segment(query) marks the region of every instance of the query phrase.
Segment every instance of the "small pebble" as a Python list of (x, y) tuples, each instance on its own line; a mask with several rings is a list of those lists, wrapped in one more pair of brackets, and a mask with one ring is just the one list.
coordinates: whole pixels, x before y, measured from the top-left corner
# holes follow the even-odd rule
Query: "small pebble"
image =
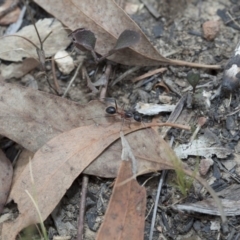
[(164, 95), (160, 95), (159, 98), (160, 102), (164, 104), (171, 104), (172, 98), (171, 96)]
[(217, 21), (205, 21), (207, 22), (203, 23), (202, 29), (203, 27), (203, 35), (206, 40), (210, 41), (214, 40), (217, 35), (218, 34), (220, 29), (219, 24), (219, 22)]
[(220, 231), (221, 225), (220, 227), (220, 222), (218, 221), (211, 221), (210, 224), (211, 222), (210, 229), (212, 231)]
[(153, 27), (153, 33), (156, 39), (157, 38), (162, 37), (164, 33), (164, 26), (160, 23), (159, 23)]
[(236, 126), (233, 116), (227, 116), (226, 121), (226, 128), (227, 130), (231, 130), (235, 129)]
[(209, 169), (213, 164), (214, 163), (212, 159), (203, 159), (200, 161), (199, 170), (200, 174), (204, 176), (205, 175), (206, 175), (209, 170)]
[(73, 69), (75, 68), (73, 59), (72, 58), (67, 52), (63, 50), (56, 53), (54, 57), (55, 62), (56, 62), (59, 69), (64, 75), (66, 75), (70, 74)]

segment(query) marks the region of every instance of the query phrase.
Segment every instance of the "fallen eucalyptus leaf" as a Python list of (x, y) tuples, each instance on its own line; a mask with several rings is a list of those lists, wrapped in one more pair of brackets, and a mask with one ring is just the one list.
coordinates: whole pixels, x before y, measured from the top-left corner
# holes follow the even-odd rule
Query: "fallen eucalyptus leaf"
[(206, 65), (197, 63), (193, 63), (177, 60), (168, 59), (159, 54), (159, 52), (154, 48), (141, 30), (131, 18), (112, 0), (101, 0), (97, 1), (91, 0), (83, 0), (79, 1), (75, 0), (51, 0), (50, 2), (46, 0), (33, 0), (39, 5), (58, 19), (66, 26), (73, 30), (80, 28), (84, 28), (88, 29), (94, 33), (97, 39), (95, 50), (97, 53), (103, 56), (112, 49), (113, 49), (120, 34), (126, 29), (130, 29), (140, 34), (140, 39), (138, 43), (128, 48), (118, 51), (109, 57), (110, 60), (126, 65), (147, 66), (164, 64), (206, 68), (221, 69), (221, 66), (217, 65)]
[(20, 144), (25, 148), (33, 152), (37, 151), (41, 147), (52, 138), (65, 131), (85, 125), (90, 125), (96, 123), (105, 123), (115, 119), (111, 118), (105, 118), (105, 105), (98, 101), (93, 101), (86, 105), (82, 105), (54, 95), (43, 92), (37, 91), (14, 84), (10, 84), (2, 81), (0, 81), (0, 92), (1, 96), (0, 103), (0, 114), (1, 118), (0, 133), (5, 136)]
[[(109, 239), (117, 239), (121, 240), (132, 239), (143, 239), (144, 237), (145, 209), (146, 211), (146, 189), (142, 186), (140, 186), (136, 179), (132, 179), (128, 181), (132, 176), (131, 165), (131, 161), (122, 161), (117, 178), (115, 182), (112, 195), (109, 202), (107, 210), (104, 217), (104, 220), (97, 234), (96, 240)], [(127, 181), (125, 184), (121, 185), (124, 181)]]

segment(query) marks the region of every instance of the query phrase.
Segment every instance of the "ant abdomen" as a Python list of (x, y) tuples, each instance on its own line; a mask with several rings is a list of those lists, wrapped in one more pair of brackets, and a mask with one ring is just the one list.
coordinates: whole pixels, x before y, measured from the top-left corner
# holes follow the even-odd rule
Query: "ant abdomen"
[(109, 114), (115, 114), (116, 112), (116, 108), (112, 106), (110, 106), (106, 108), (106, 112)]

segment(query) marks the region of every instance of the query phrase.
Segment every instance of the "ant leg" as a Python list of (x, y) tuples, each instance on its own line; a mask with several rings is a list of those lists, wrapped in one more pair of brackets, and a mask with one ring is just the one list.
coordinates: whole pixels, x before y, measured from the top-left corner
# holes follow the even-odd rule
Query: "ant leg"
[(124, 121), (126, 119), (122, 118), (121, 130), (120, 131), (124, 130), (123, 129)]
[(131, 130), (131, 119), (129, 119), (129, 127)]
[(124, 121), (128, 121), (129, 122), (128, 126), (131, 130), (131, 119), (125, 118), (123, 118)]
[(116, 112), (118, 112), (118, 109), (116, 99), (114, 99), (115, 103)]

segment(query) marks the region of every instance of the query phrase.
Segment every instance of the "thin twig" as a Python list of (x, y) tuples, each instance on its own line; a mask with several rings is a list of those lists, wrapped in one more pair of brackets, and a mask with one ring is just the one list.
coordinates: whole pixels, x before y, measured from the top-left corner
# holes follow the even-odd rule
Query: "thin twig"
[(62, 97), (64, 98), (68, 92), (72, 84), (76, 78), (80, 68), (81, 68), (81, 67), (83, 63), (83, 61), (81, 61), (78, 66), (74, 74), (74, 75), (70, 81), (69, 84), (66, 89)]
[(136, 82), (149, 77), (151, 76), (165, 72), (167, 69), (168, 68), (157, 68), (159, 69), (155, 69), (148, 72), (144, 74), (133, 79), (132, 78), (132, 82)]
[[(151, 224), (150, 231), (150, 235), (149, 240), (152, 240), (153, 236), (153, 231), (156, 219), (157, 209), (159, 200), (162, 187), (164, 181), (168, 171), (167, 170), (163, 170), (161, 176), (159, 180), (158, 188), (156, 197), (155, 202), (153, 213)], [(172, 147), (173, 143), (173, 139), (174, 139), (172, 136), (171, 140), (170, 145), (169, 143), (170, 147)]]
[(98, 93), (98, 89), (95, 87), (91, 81), (90, 77), (89, 77), (85, 66), (82, 67), (82, 73), (84, 81), (86, 77), (87, 82), (87, 86), (92, 92), (92, 94), (94, 94)]
[(138, 66), (136, 66), (128, 70), (121, 75), (113, 81), (110, 85), (113, 86), (117, 83), (121, 81), (126, 77), (136, 71), (140, 69), (140, 67)]
[(53, 80), (55, 88), (59, 95), (63, 94), (62, 93), (62, 90), (60, 88), (56, 75), (56, 70), (55, 65), (54, 58), (52, 58), (51, 61), (52, 68)]
[(100, 98), (99, 96), (100, 100), (101, 100), (105, 98), (106, 98), (106, 94), (109, 80), (110, 75), (112, 71), (112, 65), (109, 63), (108, 62), (105, 72), (105, 78), (106, 82), (102, 88), (100, 94)]
[(77, 240), (82, 240), (83, 238), (83, 231), (84, 221), (85, 209), (86, 201), (87, 189), (89, 178), (87, 175), (83, 175), (82, 184), (82, 188), (81, 197), (79, 213), (78, 229), (77, 236)]
[(167, 171), (165, 170), (163, 170), (161, 176), (159, 180), (158, 189), (155, 201), (154, 209), (153, 211), (153, 215), (151, 223), (150, 233), (149, 240), (152, 240), (153, 236), (153, 231), (155, 223), (157, 210), (158, 206), (159, 199), (162, 187)]
[(26, 7), (27, 5), (27, 10), (29, 17), (30, 15), (31, 21), (34, 27), (39, 40), (40, 45), (40, 49), (43, 50), (43, 44), (39, 33), (37, 28), (33, 17), (31, 11), (29, 7), (29, 4), (25, 1), (24, 0)]

